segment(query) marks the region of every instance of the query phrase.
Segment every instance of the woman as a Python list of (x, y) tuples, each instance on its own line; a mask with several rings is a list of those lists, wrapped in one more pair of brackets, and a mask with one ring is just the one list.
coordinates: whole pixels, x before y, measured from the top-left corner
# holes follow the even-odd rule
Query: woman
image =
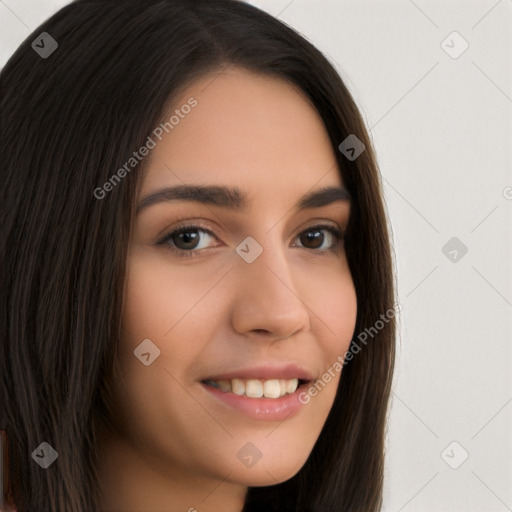
[[(56, 13), (22, 44), (1, 72), (3, 161), (1, 270), (2, 274), (2, 397), (9, 448), (9, 488), (17, 511), (165, 510), (282, 511), (377, 511), (381, 507), (385, 424), (394, 360), (394, 290), (390, 247), (378, 169), (368, 134), (352, 97), (331, 64), (313, 46), (287, 26), (256, 8), (234, 0), (78, 0)], [(383, 325), (367, 340), (360, 335), (378, 322)]]

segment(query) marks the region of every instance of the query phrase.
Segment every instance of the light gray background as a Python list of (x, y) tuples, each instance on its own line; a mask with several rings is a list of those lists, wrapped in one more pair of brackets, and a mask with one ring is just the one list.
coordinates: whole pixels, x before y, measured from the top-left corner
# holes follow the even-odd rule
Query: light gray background
[[(376, 147), (393, 234), (401, 314), (397, 365), (387, 441), (387, 464), (384, 512), (498, 512), (512, 510), (512, 347), (512, 70), (512, 0), (435, 1), (417, 0), (362, 1), (263, 0), (251, 2), (295, 28), (326, 54), (335, 65), (359, 105)], [(0, 67), (4, 64), (20, 43), (50, 15), (69, 2), (62, 0), (0, 0)], [(454, 60), (440, 44), (455, 30), (470, 44), (467, 50)], [(454, 236), (468, 248), (466, 255), (452, 253), (453, 263), (441, 249)], [(456, 470), (449, 466), (459, 462), (465, 450), (469, 457)], [(445, 42), (457, 51), (461, 43), (452, 37)]]

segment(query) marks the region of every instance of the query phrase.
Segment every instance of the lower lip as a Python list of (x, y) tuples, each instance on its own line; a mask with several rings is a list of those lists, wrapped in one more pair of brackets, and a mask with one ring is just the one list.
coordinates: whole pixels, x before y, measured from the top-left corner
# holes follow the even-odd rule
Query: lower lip
[(201, 382), (202, 386), (214, 397), (230, 407), (243, 413), (250, 417), (258, 420), (275, 421), (282, 421), (290, 418), (296, 415), (304, 405), (298, 399), (299, 395), (308, 384), (304, 384), (297, 388), (296, 392), (277, 398), (253, 398), (242, 395), (237, 395), (231, 392), (225, 392)]

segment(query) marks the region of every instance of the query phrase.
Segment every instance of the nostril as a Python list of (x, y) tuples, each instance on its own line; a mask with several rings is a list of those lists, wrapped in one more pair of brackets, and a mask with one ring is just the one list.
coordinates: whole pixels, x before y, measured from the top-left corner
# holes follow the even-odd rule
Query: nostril
[(267, 334), (269, 331), (265, 329), (254, 329), (253, 332), (255, 332), (259, 334)]

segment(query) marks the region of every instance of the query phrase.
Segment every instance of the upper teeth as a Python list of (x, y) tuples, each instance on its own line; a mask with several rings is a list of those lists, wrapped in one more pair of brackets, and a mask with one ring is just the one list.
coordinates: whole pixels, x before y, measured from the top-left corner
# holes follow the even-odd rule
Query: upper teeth
[(243, 379), (236, 378), (229, 380), (219, 380), (215, 381), (211, 380), (204, 381), (209, 385), (213, 386), (225, 392), (232, 392), (238, 395), (246, 395), (247, 397), (258, 398), (264, 397), (271, 398), (277, 398), (286, 394), (294, 393), (298, 386), (298, 379), (296, 378), (287, 380), (281, 379), (260, 380), (254, 379)]

